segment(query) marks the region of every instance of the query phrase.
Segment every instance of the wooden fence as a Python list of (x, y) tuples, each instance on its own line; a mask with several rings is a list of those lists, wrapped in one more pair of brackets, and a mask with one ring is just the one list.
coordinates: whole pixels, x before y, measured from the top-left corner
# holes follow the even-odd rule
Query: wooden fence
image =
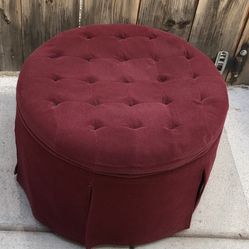
[[(19, 70), (25, 58), (36, 48), (42, 43), (57, 33), (64, 30), (82, 25), (97, 23), (134, 23), (152, 26), (167, 31), (174, 33), (184, 38), (207, 54), (210, 58), (214, 59), (219, 50), (227, 50), (232, 57), (238, 53), (242, 44), (249, 42), (249, 23), (248, 18), (249, 4), (249, 0), (148, 0), (0, 0), (0, 71), (12, 71)], [(236, 82), (249, 84), (249, 64), (247, 61)], [(227, 79), (230, 77), (228, 72)]]

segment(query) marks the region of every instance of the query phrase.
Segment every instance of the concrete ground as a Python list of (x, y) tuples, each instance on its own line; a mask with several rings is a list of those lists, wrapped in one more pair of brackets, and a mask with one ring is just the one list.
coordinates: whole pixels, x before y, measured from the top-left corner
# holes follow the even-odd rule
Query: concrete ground
[[(190, 229), (177, 234), (173, 237), (149, 244), (137, 247), (141, 249), (197, 249), (201, 248), (208, 249), (244, 249), (249, 248), (249, 142), (249, 95), (249, 89), (245, 87), (229, 87), (228, 89), (230, 100), (230, 108), (225, 127), (218, 150), (216, 161), (207, 186), (204, 192), (200, 203), (193, 216), (191, 227)], [(84, 248), (51, 233), (48, 228), (43, 226), (33, 218), (28, 202), (24, 193), (16, 181), (13, 173), (16, 162), (15, 146), (13, 128), (14, 130), (15, 106), (15, 90), (17, 78), (15, 75), (3, 76), (0, 75), (0, 194), (0, 249), (77, 249)], [(113, 249), (116, 247), (100, 247)]]

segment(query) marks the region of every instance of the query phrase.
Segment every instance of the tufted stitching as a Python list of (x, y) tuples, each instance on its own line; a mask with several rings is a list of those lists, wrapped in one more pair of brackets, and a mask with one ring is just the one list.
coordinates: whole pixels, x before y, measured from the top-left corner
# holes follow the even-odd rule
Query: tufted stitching
[(132, 129), (138, 129), (143, 127), (143, 125), (141, 121), (139, 120), (134, 120), (134, 121), (130, 123), (128, 127)]
[(164, 75), (158, 75), (157, 80), (160, 82), (164, 82), (168, 80), (168, 76)]
[(94, 98), (96, 99), (91, 99), (89, 102), (89, 104), (96, 106), (101, 104), (102, 103), (98, 100), (100, 99)]
[(122, 56), (118, 56), (118, 60), (122, 62), (128, 61), (130, 59), (125, 55), (120, 55)]
[(205, 95), (201, 94), (200, 95), (200, 101), (203, 102), (207, 97)]
[(87, 54), (89, 55), (84, 55), (82, 58), (87, 61), (91, 61), (91, 60), (95, 59), (95, 56), (91, 54)]
[(125, 77), (125, 76), (120, 80), (123, 80), (121, 81), (125, 83), (129, 83), (133, 82), (133, 79), (130, 77)]
[(155, 39), (159, 36), (155, 35), (157, 34), (151, 33), (148, 35), (148, 37), (150, 40)]
[(162, 99), (162, 103), (166, 105), (170, 104), (172, 101), (168, 96), (163, 96)]
[(53, 75), (52, 78), (53, 81), (57, 81), (62, 79), (62, 77), (58, 75)]
[(194, 99), (193, 102), (197, 104), (203, 104), (204, 102), (207, 98), (208, 97), (203, 94), (201, 92), (200, 95), (198, 99)]
[(125, 39), (129, 37), (127, 33), (120, 33), (115, 36), (120, 39)]
[[(117, 100), (121, 100), (119, 99), (119, 95), (117, 95), (117, 99), (116, 96), (114, 96), (116, 89), (121, 89), (116, 92), (120, 93), (120, 91), (122, 91), (123, 98), (128, 95), (130, 93), (133, 96), (137, 97), (140, 100), (139, 88), (137, 88), (137, 86), (140, 87), (142, 83), (146, 83), (147, 84), (155, 83), (153, 86), (157, 87), (158, 90), (162, 89), (160, 83), (156, 82), (157, 74), (163, 73), (168, 74), (169, 72), (169, 68), (165, 68), (165, 71), (159, 71), (159, 73), (154, 74), (154, 79), (152, 80), (148, 77), (142, 77), (142, 79), (144, 78), (144, 80), (145, 82), (142, 82), (140, 76), (141, 74), (138, 75), (134, 73), (134, 81), (138, 80), (138, 82), (134, 83), (134, 85), (136, 85), (133, 90), (133, 84), (128, 85), (121, 85), (121, 84), (125, 84), (121, 82), (127, 82), (127, 80), (125, 79), (126, 74), (128, 74), (128, 70), (126, 70), (126, 68), (120, 68), (122, 65), (117, 65), (117, 67), (120, 66), (117, 69), (118, 72), (113, 73), (113, 75), (110, 76), (110, 78), (108, 78), (110, 81), (118, 82), (118, 84), (120, 84), (120, 86), (117, 86), (117, 88), (115, 88), (116, 86), (114, 86), (114, 90), (111, 92), (108, 91), (108, 88), (106, 92), (103, 91), (103, 99), (108, 97), (106, 95), (110, 96), (110, 99), (107, 101), (112, 103), (116, 102)], [(106, 59), (110, 60), (110, 64), (118, 62), (113, 58), (114, 54), (125, 53), (126, 51), (119, 51), (121, 47), (119, 47), (116, 50), (111, 50), (111, 53), (106, 53), (104, 56), (99, 55), (101, 60), (98, 61), (98, 63), (96, 63), (96, 68), (97, 70), (95, 70), (95, 62), (94, 63), (90, 63), (91, 69), (93, 70), (89, 70), (89, 65), (85, 65), (85, 62), (82, 69), (80, 68), (82, 65), (79, 65), (79, 70), (72, 70), (72, 72), (76, 71), (77, 73), (75, 75), (73, 73), (71, 74), (71, 71), (69, 73), (67, 73), (67, 70), (63, 73), (63, 77), (72, 77), (72, 84), (74, 84), (73, 77), (83, 80), (85, 78), (89, 76), (89, 73), (91, 75), (91, 72), (94, 72), (93, 76), (100, 77), (98, 80), (101, 79), (101, 73), (98, 76), (99, 72), (103, 72), (101, 70), (98, 70), (99, 63), (105, 63), (105, 61), (101, 59)], [(148, 53), (134, 54), (132, 52), (130, 56), (132, 56), (131, 59), (133, 59), (135, 56), (143, 59), (142, 63), (151, 65), (154, 64), (153, 67), (155, 66), (155, 70), (148, 71), (148, 75), (150, 76), (159, 69), (156, 67), (157, 66), (156, 63), (152, 63), (152, 57), (154, 60), (155, 58), (153, 58), (153, 47), (150, 46), (158, 45), (159, 46), (160, 44), (157, 44), (157, 40), (154, 41), (149, 41), (147, 35), (149, 33), (142, 35), (139, 35), (140, 37), (143, 37), (143, 39), (147, 40), (148, 39), (148, 51), (151, 49), (152, 52), (148, 55)], [(148, 96), (145, 96), (149, 98), (146, 101), (155, 103), (157, 102), (157, 104), (151, 106), (156, 109), (158, 104), (160, 105), (161, 101), (163, 104), (167, 104), (167, 96), (162, 96), (163, 95), (161, 91), (155, 91), (155, 95), (154, 92), (149, 92), (149, 88), (147, 92), (148, 92)], [(169, 107), (169, 110), (167, 106), (165, 106), (165, 108), (163, 108), (164, 106), (161, 104), (161, 108), (160, 107), (157, 110), (161, 112), (161, 111), (165, 113), (165, 110), (167, 115), (163, 118), (165, 126), (166, 124), (170, 123), (168, 115), (176, 110), (178, 111), (182, 110), (180, 109), (180, 104), (184, 104), (185, 99), (180, 101), (176, 98), (174, 99), (174, 107), (172, 111), (171, 106)], [(71, 61), (77, 63), (79, 61), (74, 58), (83, 59), (82, 57), (86, 54), (88, 55), (88, 53), (94, 52), (95, 50), (91, 50), (91, 41), (88, 41), (89, 44), (89, 50), (86, 51), (83, 48), (82, 51), (83, 53), (80, 53), (80, 50), (78, 54), (71, 54), (71, 50), (67, 50), (66, 48), (65, 51), (62, 52), (65, 53), (62, 55), (65, 56), (65, 54), (68, 54), (66, 56), (70, 56), (70, 58), (62, 58), (58, 60), (62, 61), (63, 59), (68, 60), (69, 64), (71, 59)], [(127, 122), (125, 126), (127, 128), (129, 121), (131, 117), (128, 114), (137, 114), (137, 116), (134, 117), (140, 118), (141, 117), (140, 114), (142, 115), (143, 113), (140, 113), (139, 107), (145, 107), (146, 110), (147, 105), (142, 104), (136, 107), (134, 107), (134, 109), (130, 108), (127, 105), (123, 104), (123, 106), (119, 106), (126, 109), (124, 111), (127, 113), (127, 116), (125, 116), (124, 121), (127, 120)], [(179, 56), (180, 63), (183, 63), (181, 65), (185, 65), (186, 63), (192, 66), (190, 61), (185, 61), (184, 53), (179, 49), (176, 56)], [(183, 74), (175, 74), (174, 76), (169, 74), (169, 76), (171, 80), (171, 77), (175, 79), (180, 80), (178, 82), (181, 81), (180, 77), (185, 77), (192, 78), (192, 72), (189, 72), (188, 75), (184, 74), (184, 76), (182, 76)], [(76, 100), (76, 101), (81, 101), (78, 99), (78, 96), (80, 98), (81, 94), (78, 94), (77, 92), (76, 96), (74, 97), (70, 95), (71, 92), (68, 93), (70, 100), (68, 103), (65, 103), (62, 107), (57, 109), (62, 109), (62, 107), (67, 106), (67, 104), (70, 105), (70, 102)], [(90, 108), (91, 106), (89, 105), (88, 108), (86, 110), (91, 112), (93, 112), (92, 118), (100, 118), (100, 116), (96, 116), (97, 114), (96, 111), (98, 111), (99, 108), (94, 108), (94, 107)], [(165, 53), (165, 54), (158, 53), (160, 57), (161, 56), (161, 60), (166, 60), (168, 56), (172, 57), (172, 53), (174, 53), (174, 51), (169, 51), (169, 54)], [(177, 91), (177, 84), (171, 84), (171, 86), (169, 86), (168, 84), (162, 85), (166, 87), (169, 86), (170, 89), (168, 89), (170, 92), (166, 91), (165, 94), (167, 94), (171, 92), (171, 90), (173, 90), (173, 86), (175, 91)], [(54, 72), (58, 72), (56, 71), (58, 69), (60, 73), (61, 72), (59, 67), (61, 64), (59, 64), (54, 62), (57, 62), (56, 60), (53, 61), (52, 59), (50, 61), (47, 62), (55, 64)], [(113, 163), (101, 162), (100, 160), (99, 164), (101, 165), (103, 163), (104, 166), (113, 166), (113, 168), (115, 168), (115, 165), (112, 165)], [(91, 88), (90, 85), (86, 88), (87, 91), (92, 91), (95, 86), (98, 87), (98, 85), (100, 85), (100, 87), (102, 87), (102, 81), (101, 84), (96, 84), (94, 87)], [(126, 41), (125, 40), (123, 45), (129, 45), (129, 41), (133, 41), (133, 36)], [(47, 50), (42, 54), (38, 56), (43, 56), (47, 58), (47, 60), (49, 60)], [(82, 34), (82, 30), (78, 36), (78, 39), (81, 39), (84, 44), (84, 39), (81, 34)], [(110, 41), (113, 42), (113, 44), (118, 44), (119, 43), (118, 40), (115, 41), (116, 38), (112, 36), (113, 39)], [(106, 35), (108, 36), (108, 34), (101, 35), (96, 37), (96, 42), (99, 39), (101, 43), (101, 37)], [(159, 128), (160, 129), (160, 125), (162, 129), (161, 122), (159, 122), (159, 124), (155, 123), (155, 128)], [(86, 99), (87, 101), (84, 100), (85, 96), (84, 94), (82, 94), (82, 102), (88, 102), (89, 99)], [(98, 100), (92, 100), (93, 105), (97, 105), (98, 104)], [(66, 85), (63, 86), (59, 89), (67, 91)], [(107, 107), (103, 106), (103, 109), (101, 108), (101, 112), (104, 113)], [(72, 90), (75, 89), (76, 91), (82, 88), (74, 87), (73, 85)], [(104, 77), (109, 77), (109, 70), (108, 70), (106, 75), (105, 74)], [(147, 127), (147, 123), (145, 123), (149, 133), (150, 132), (150, 127)], [(104, 123), (105, 119), (106, 118), (103, 113), (103, 120)], [(194, 97), (199, 100), (199, 97), (197, 93), (196, 97)], [(183, 126), (183, 135), (184, 135), (184, 124), (181, 125)], [(61, 115), (60, 112), (56, 113), (56, 115)], [(177, 96), (177, 94), (175, 95), (172, 93), (172, 98), (173, 96)], [(52, 105), (52, 103), (48, 102), (48, 105)], [(122, 41), (121, 40), (119, 45), (122, 45)], [(120, 123), (114, 124), (120, 126)], [(195, 65), (193, 65), (194, 69), (196, 69)], [(161, 37), (163, 41), (164, 38), (163, 36)], [(172, 60), (172, 63), (174, 64), (174, 60)], [(68, 80), (68, 83), (70, 84), (70, 80)], [(55, 95), (48, 95), (51, 97)], [(212, 105), (212, 102), (210, 101), (210, 105)], [(82, 110), (80, 109), (79, 112), (81, 113)], [(95, 162), (93, 163), (93, 166), (95, 166)], [(130, 91), (127, 91), (128, 88), (130, 89)], [(57, 88), (51, 88), (57, 90)], [(166, 88), (163, 88), (163, 90), (166, 90)], [(192, 89), (189, 89), (193, 93)], [(51, 92), (51, 93), (55, 94), (55, 92)], [(189, 98), (192, 94), (189, 94)], [(82, 44), (79, 45), (81, 48)], [(134, 65), (129, 65), (129, 67)], [(147, 76), (147, 71), (145, 76)], [(63, 97), (64, 97), (64, 92), (63, 92)], [(67, 96), (65, 91), (65, 96)], [(154, 109), (149, 109), (153, 111)], [(83, 110), (83, 115), (85, 111)], [(173, 128), (173, 126), (170, 126), (171, 128)], [(124, 50), (126, 47), (123, 47)], [(83, 50), (87, 53), (84, 53)], [(154, 50), (154, 54), (156, 51)], [(200, 58), (196, 58), (196, 60)], [(39, 68), (38, 68), (38, 72), (39, 72)], [(51, 80), (51, 84), (52, 84), (52, 80)], [(186, 86), (186, 90), (188, 86)], [(142, 92), (142, 96), (143, 96), (143, 92)], [(59, 104), (59, 102), (55, 104)], [(112, 127), (110, 127), (110, 129), (112, 129)], [(87, 66), (84, 68), (84, 66)], [(120, 68), (121, 70), (118, 70)], [(97, 89), (97, 92), (99, 89)], [(111, 95), (109, 95), (109, 92)], [(115, 98), (112, 98), (114, 96)], [(151, 98), (148, 96), (151, 96)], [(189, 102), (186, 102), (186, 104)], [(172, 133), (175, 131), (172, 131)], [(141, 120), (143, 121), (144, 119)], [(132, 55), (134, 55), (134, 57)], [(126, 67), (126, 65), (124, 65)], [(148, 105), (150, 107), (150, 105)], [(25, 112), (23, 112), (25, 114)], [(113, 122), (115, 122), (115, 120)]]
[(177, 123), (172, 121), (167, 127), (167, 129), (173, 130), (177, 128), (178, 126), (179, 128), (179, 124), (177, 124)]
[(58, 106), (62, 101), (59, 100), (55, 98), (51, 99), (50, 101), (50, 103), (51, 101), (54, 106)]
[(91, 39), (95, 36), (91, 33), (89, 32), (84, 32), (83, 35), (84, 38), (89, 40), (90, 39)]
[(197, 73), (193, 72), (192, 75), (193, 79), (196, 79), (199, 75)]
[(185, 58), (188, 60), (192, 59), (194, 57), (190, 52), (186, 50), (185, 53)]
[(90, 126), (92, 130), (97, 130), (103, 127), (104, 127), (104, 125), (102, 121), (98, 120), (96, 120), (96, 119), (92, 121)]
[(47, 57), (54, 59), (61, 57), (63, 55), (59, 52), (52, 52), (52, 54), (51, 54)]
[(97, 79), (97, 78), (93, 76), (90, 76), (85, 79), (83, 80), (91, 84), (96, 83)]
[(129, 106), (133, 106), (138, 104), (141, 102), (139, 102), (133, 98), (129, 98), (131, 97), (127, 98), (126, 97), (126, 102)]
[(158, 62), (159, 61), (159, 57), (156, 55), (152, 55), (151, 58), (153, 61)]

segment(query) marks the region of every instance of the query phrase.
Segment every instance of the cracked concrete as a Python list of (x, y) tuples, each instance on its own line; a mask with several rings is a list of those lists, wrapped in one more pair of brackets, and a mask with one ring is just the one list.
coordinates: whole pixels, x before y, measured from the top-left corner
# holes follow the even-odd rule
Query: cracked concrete
[[(223, 249), (235, 248), (242, 249), (249, 248), (249, 213), (248, 209), (249, 197), (249, 159), (248, 155), (249, 143), (249, 136), (247, 133), (249, 126), (249, 90), (237, 87), (229, 87), (230, 104), (230, 108), (225, 127), (218, 150), (216, 161), (207, 186), (204, 192), (200, 203), (193, 216), (191, 227), (190, 229), (177, 234), (173, 237), (149, 244), (137, 247), (136, 248), (160, 249), (167, 248), (182, 249), (189, 248), (193, 249), (202, 248), (212, 249), (216, 248)], [(0, 189), (1, 193), (0, 198), (0, 248), (9, 249), (24, 249), (28, 248), (37, 249), (59, 248), (64, 249), (77, 249), (83, 247), (68, 241), (49, 232), (49, 229), (43, 226), (33, 218), (28, 202), (24, 193), (16, 181), (13, 173), (16, 162), (14, 135), (15, 101), (15, 90), (17, 78), (15, 74), (7, 76), (0, 75)], [(98, 247), (105, 249), (114, 247)]]

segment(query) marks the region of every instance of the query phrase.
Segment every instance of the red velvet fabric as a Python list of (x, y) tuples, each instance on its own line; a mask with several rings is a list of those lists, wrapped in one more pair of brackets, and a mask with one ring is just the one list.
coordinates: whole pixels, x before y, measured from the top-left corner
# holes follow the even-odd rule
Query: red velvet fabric
[(20, 74), (17, 89), (16, 139), (18, 159), (18, 180), (27, 194), (35, 217), (54, 231), (70, 239), (80, 242), (88, 247), (101, 244), (110, 244), (135, 245), (148, 242), (168, 236), (189, 226), (192, 213), (198, 201), (211, 169), (228, 107), (227, 93), (225, 83), (210, 60), (199, 51), (181, 39), (171, 34), (143, 26), (129, 25), (90, 25), (61, 33), (37, 49), (26, 61)]

